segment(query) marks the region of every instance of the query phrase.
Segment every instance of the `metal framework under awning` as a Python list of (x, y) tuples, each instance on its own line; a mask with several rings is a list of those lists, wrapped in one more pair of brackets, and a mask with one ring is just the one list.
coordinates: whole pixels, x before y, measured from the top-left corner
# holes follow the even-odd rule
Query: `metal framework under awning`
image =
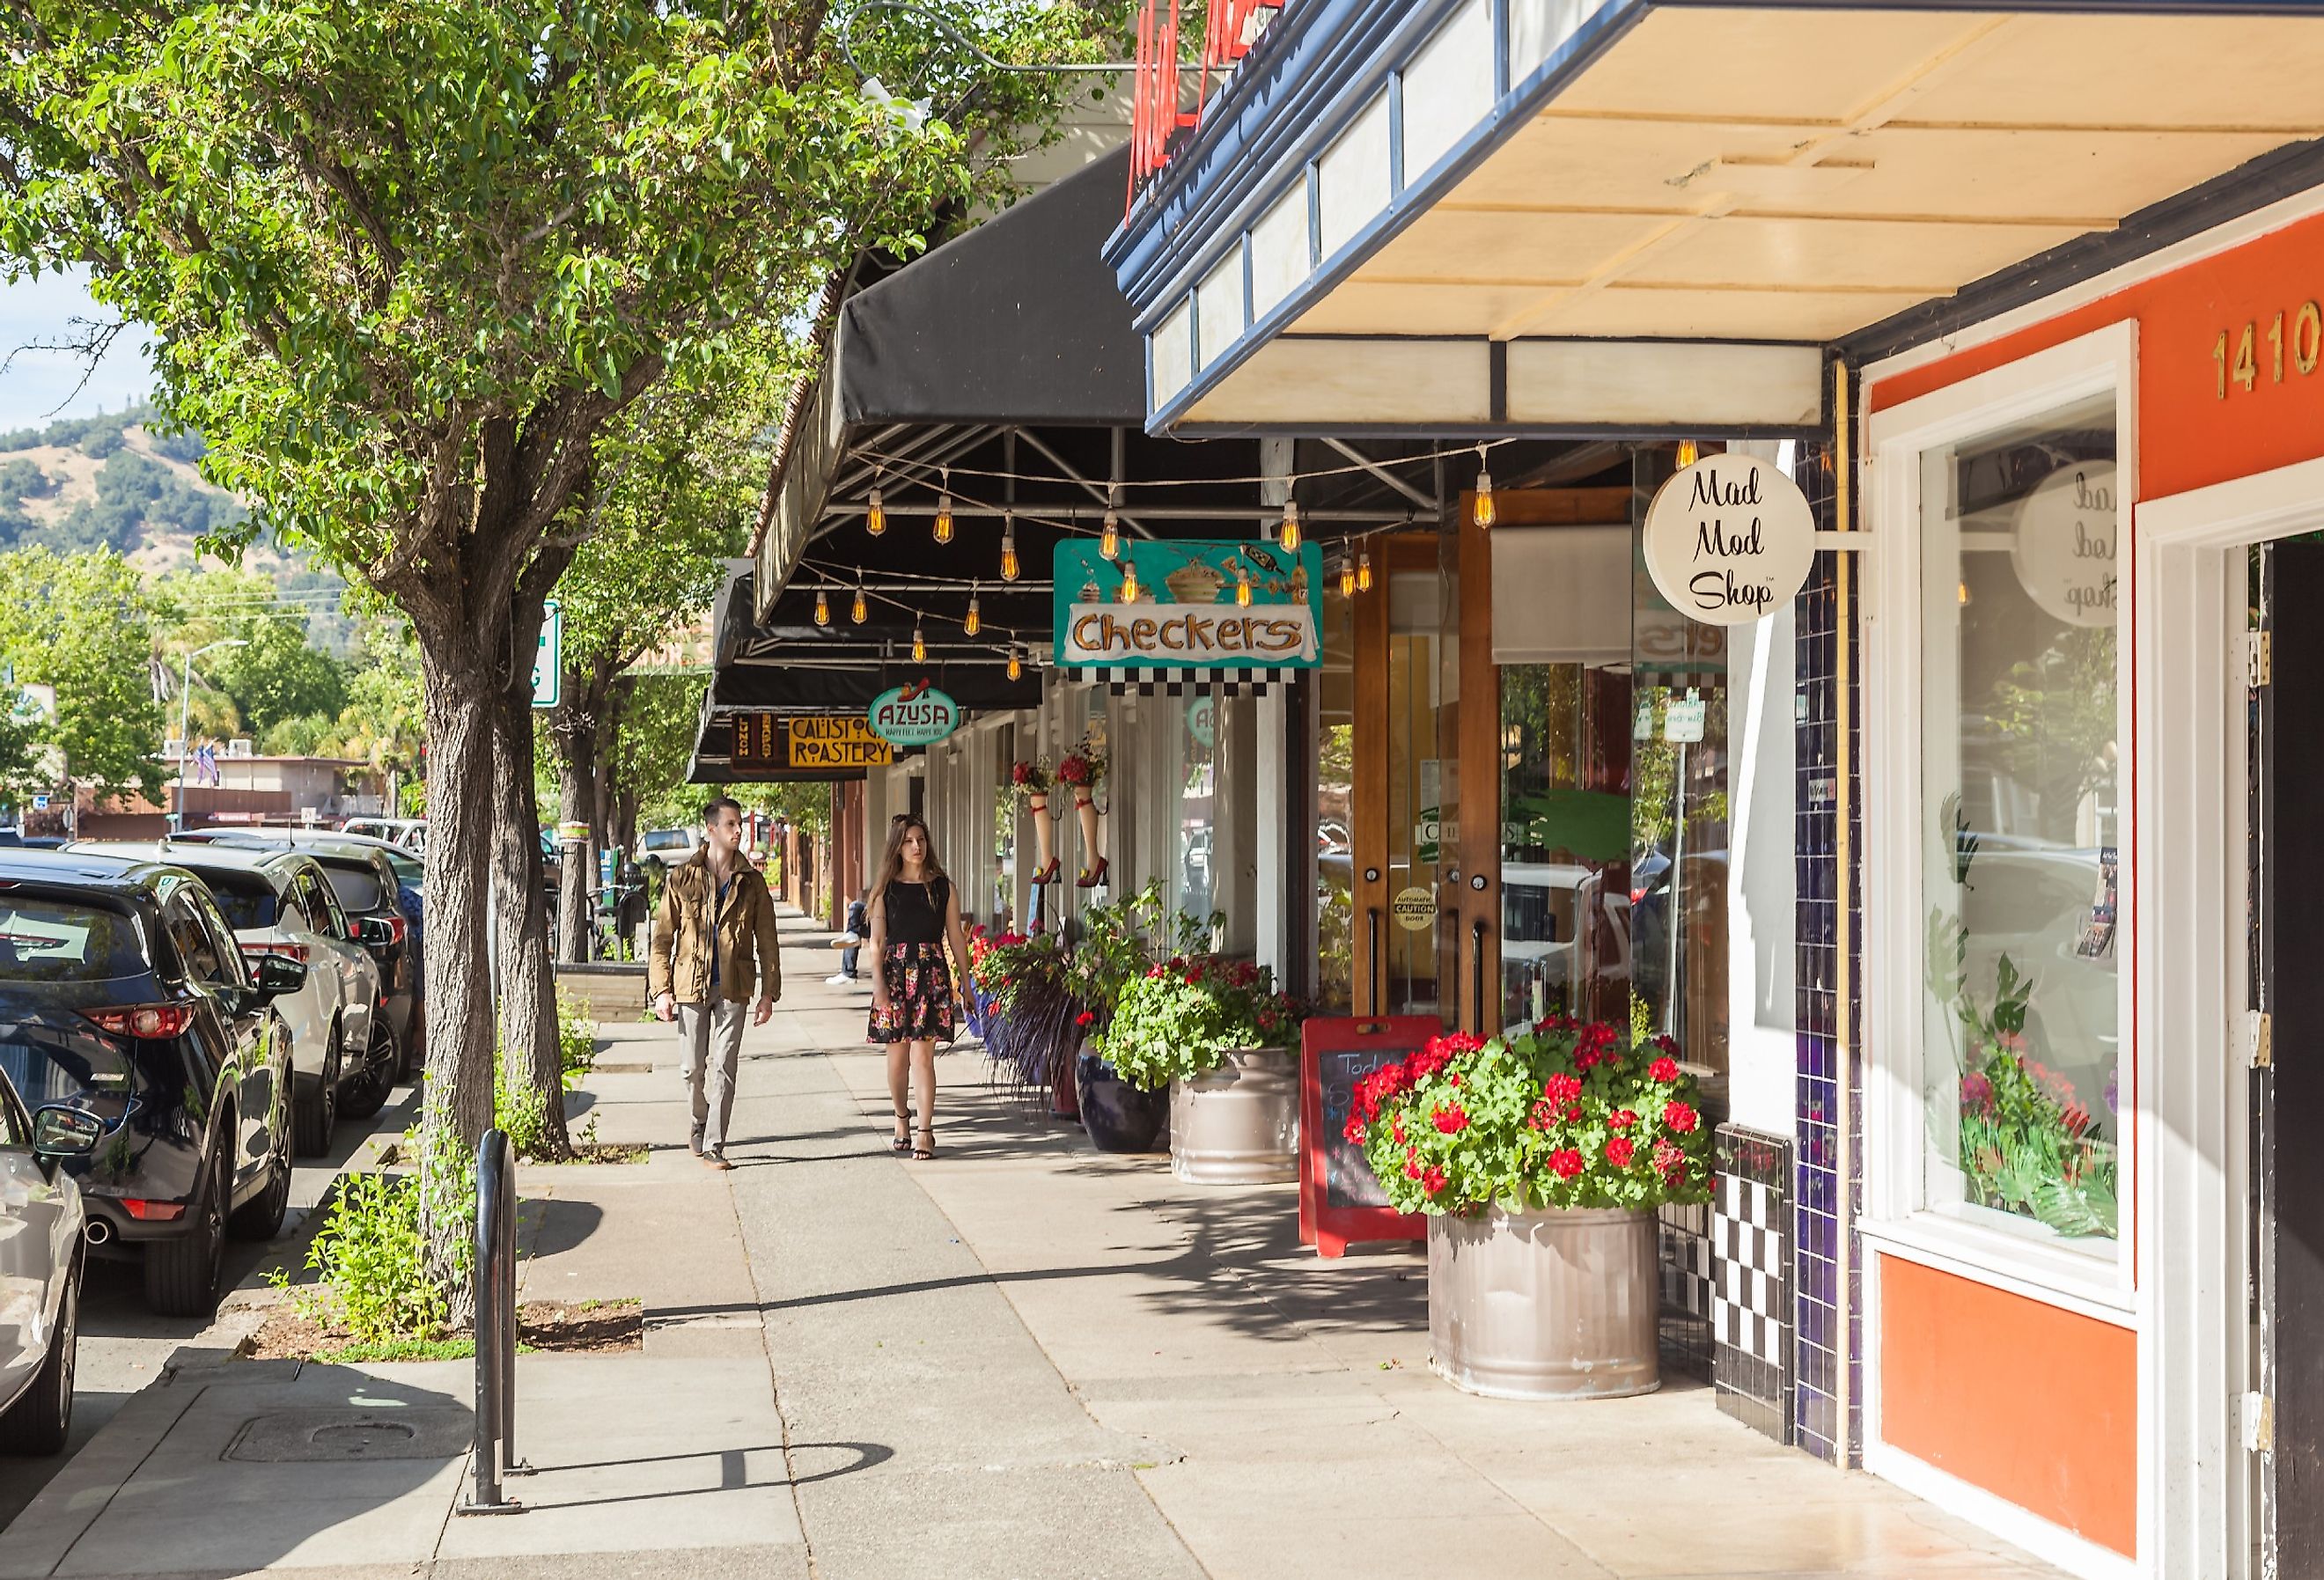
[(1823, 349), (2307, 140), (2324, 124), (2324, 19), (2314, 4), (1925, 3), (1908, 7), (1804, 0), (1773, 6), (1664, 0), (1298, 0), (1236, 71), (1194, 140), (1141, 195), (1106, 249), (1149, 351), (1152, 431), (1809, 435), (1825, 427)]

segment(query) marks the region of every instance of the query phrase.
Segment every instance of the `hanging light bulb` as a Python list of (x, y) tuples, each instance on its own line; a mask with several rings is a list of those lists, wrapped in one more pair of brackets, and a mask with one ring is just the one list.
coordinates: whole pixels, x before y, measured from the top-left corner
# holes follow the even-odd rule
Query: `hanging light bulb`
[(1357, 590), (1357, 573), (1354, 559), (1351, 556), (1343, 554), (1341, 560), (1339, 577), (1340, 595), (1344, 598), (1351, 597)]
[(953, 541), (954, 534), (954, 520), (953, 500), (949, 492), (948, 471), (947, 467), (942, 469), (942, 484), (938, 504), (933, 525), (934, 541), (939, 544), (948, 544)]
[(1679, 442), (1676, 454), (1676, 466), (1682, 469), (1695, 465), (1700, 456), (1700, 448), (1697, 441), (1687, 439)]
[(863, 624), (868, 617), (868, 603), (861, 572), (859, 572), (859, 582), (854, 593), (851, 613), (852, 622), (859, 625)]
[(814, 613), (814, 624), (819, 627), (826, 627), (830, 624), (831, 619), (826, 590), (819, 587), (816, 593)]
[(1015, 681), (1021, 679), (1023, 668), (1019, 650), (1013, 645), (1009, 650), (1007, 674), (1009, 680)]
[(865, 524), (867, 532), (873, 537), (882, 535), (887, 528), (881, 488), (876, 485), (870, 490)]
[(1239, 561), (1237, 568), (1237, 580), (1236, 601), (1239, 606), (1249, 607), (1252, 601), (1252, 590), (1248, 568)]
[(1373, 580), (1368, 550), (1359, 554), (1357, 576), (1357, 585), (1360, 591), (1370, 591)]
[(1120, 552), (1120, 541), (1118, 514), (1111, 507), (1105, 513), (1102, 528), (1100, 546), (1102, 556), (1109, 560), (1118, 559)]
[(1301, 541), (1301, 531), (1298, 507), (1295, 499), (1286, 499), (1279, 530), (1278, 545), (1286, 555), (1298, 552)]
[(1130, 604), (1137, 601), (1139, 590), (1134, 561), (1123, 561), (1122, 566), (1123, 577), (1119, 594), (1119, 601), (1124, 604)]
[(927, 647), (919, 615), (916, 615), (912, 649), (912, 656), (915, 662), (925, 662), (927, 658)]
[(1487, 446), (1479, 444), (1480, 469), (1475, 485), (1473, 505), (1473, 521), (1481, 529), (1489, 529), (1497, 522), (1498, 512), (1494, 498), (1493, 485), (1487, 462)]
[(979, 633), (982, 624), (978, 592), (973, 583), (964, 624), (964, 634), (974, 636)]
[(1013, 582), (1019, 578), (1020, 568), (1014, 534), (1013, 515), (1004, 515), (1004, 528), (1001, 541), (1001, 574), (1004, 580)]

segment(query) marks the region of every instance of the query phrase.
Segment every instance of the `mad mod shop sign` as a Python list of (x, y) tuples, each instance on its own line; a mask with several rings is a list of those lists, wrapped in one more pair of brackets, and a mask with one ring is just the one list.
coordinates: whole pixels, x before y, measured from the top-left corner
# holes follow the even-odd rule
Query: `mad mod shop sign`
[(1682, 469), (1662, 486), (1648, 507), (1643, 535), (1643, 551), (1650, 578), (1670, 605), (1694, 621), (1718, 625), (1739, 624), (1766, 617), (1799, 592), (1812, 567), (1815, 548), (1814, 516), (1803, 493), (1775, 466), (1749, 456), (1720, 453)]
[(2043, 480), (2020, 504), (2011, 544), (2013, 571), (2029, 596), (2044, 612), (2069, 624), (2086, 627), (2112, 626), (2116, 619), (2117, 515), (2115, 466), (2111, 461), (2092, 461), (2063, 467)]
[(1313, 669), (1320, 664), (1321, 553), (1312, 543), (1288, 555), (1272, 544), (1228, 541), (1131, 540), (1123, 541), (1119, 559), (1108, 560), (1093, 541), (1069, 541), (1057, 546), (1054, 561), (1056, 658), (1060, 666), (1198, 669)]
[(872, 732), (894, 746), (923, 746), (943, 741), (957, 729), (961, 717), (959, 707), (951, 698), (926, 680), (884, 692), (872, 703), (866, 716)]

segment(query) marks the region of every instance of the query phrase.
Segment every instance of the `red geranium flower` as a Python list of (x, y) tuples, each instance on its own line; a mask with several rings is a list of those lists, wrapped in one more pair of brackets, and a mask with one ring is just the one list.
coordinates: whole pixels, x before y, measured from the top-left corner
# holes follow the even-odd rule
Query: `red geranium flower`
[(1684, 1151), (1665, 1137), (1655, 1141), (1653, 1150), (1653, 1165), (1668, 1183), (1674, 1183), (1686, 1171), (1687, 1160)]
[(1083, 1028), (1093, 1026), (1096, 1018), (1093, 1012), (1084, 1011), (1076, 1017), (1076, 1025)]
[(1558, 1113), (1546, 1100), (1535, 1102), (1532, 1108), (1529, 1122), (1532, 1128), (1545, 1132), (1553, 1129), (1558, 1122)]
[(1568, 1104), (1564, 1113), (1564, 1116), (1568, 1122), (1579, 1122), (1582, 1116), (1582, 1108), (1579, 1103)]
[(1432, 1116), (1434, 1126), (1441, 1133), (1454, 1134), (1468, 1127), (1469, 1120), (1464, 1109), (1457, 1104), (1448, 1107), (1436, 1110)]
[(1635, 1150), (1634, 1143), (1628, 1139), (1618, 1136), (1609, 1140), (1605, 1146), (1605, 1155), (1609, 1162), (1618, 1168), (1628, 1166), (1633, 1160)]
[(1550, 1169), (1562, 1178), (1571, 1179), (1582, 1173), (1585, 1166), (1583, 1157), (1578, 1150), (1565, 1149), (1552, 1153), (1547, 1160)]
[(1578, 1051), (1575, 1058), (1575, 1063), (1577, 1069), (1586, 1072), (1599, 1063), (1599, 1056), (1590, 1049), (1584, 1049)]
[(1391, 1131), (1393, 1139), (1397, 1143), (1403, 1144), (1406, 1140), (1401, 1113), (1392, 1116)]
[(1545, 1081), (1544, 1096), (1554, 1106), (1563, 1107), (1578, 1098), (1582, 1089), (1582, 1083), (1577, 1076), (1561, 1072), (1551, 1076)]
[(1422, 1169), (1416, 1150), (1408, 1150), (1405, 1170), (1408, 1178), (1417, 1180), (1422, 1178)]
[(1609, 1123), (1610, 1128), (1618, 1132), (1628, 1130), (1637, 1123), (1637, 1115), (1632, 1111), (1625, 1108), (1617, 1111), (1609, 1116)]
[(1682, 1133), (1692, 1132), (1697, 1127), (1698, 1118), (1696, 1112), (1685, 1103), (1674, 1100), (1665, 1106), (1663, 1115), (1664, 1123), (1672, 1130)]
[(1431, 1196), (1440, 1193), (1448, 1183), (1447, 1177), (1441, 1168), (1430, 1166), (1421, 1175), (1421, 1182), (1425, 1192)]
[(1679, 1066), (1674, 1059), (1665, 1056), (1655, 1059), (1649, 1065), (1647, 1073), (1650, 1079), (1661, 1083), (1672, 1082), (1679, 1078), (1680, 1073)]
[(1352, 1112), (1343, 1129), (1343, 1134), (1346, 1140), (1352, 1143), (1361, 1144), (1366, 1139), (1367, 1128), (1366, 1123), (1360, 1115)]

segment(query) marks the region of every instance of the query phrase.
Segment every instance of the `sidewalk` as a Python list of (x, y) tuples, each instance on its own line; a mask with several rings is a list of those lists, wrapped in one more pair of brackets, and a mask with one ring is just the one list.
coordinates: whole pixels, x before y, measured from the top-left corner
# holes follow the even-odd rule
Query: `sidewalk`
[[(1834, 1472), (1720, 1417), (1704, 1389), (1676, 1384), (1644, 1400), (1564, 1407), (1504, 1404), (1462, 1396), (1427, 1372), (1423, 1260), (1405, 1252), (1323, 1262), (1296, 1246), (1289, 1187), (1204, 1189), (1176, 1184), (1157, 1161), (1095, 1156), (1072, 1127), (1032, 1121), (991, 1089), (973, 1049), (943, 1059), (936, 1162), (892, 1158), (881, 1063), (861, 1042), (867, 991), (825, 986), (830, 952), (787, 948), (785, 1009), (746, 1040), (732, 1174), (710, 1172), (687, 1156), (674, 1046), (659, 1026), (612, 1024), (588, 1098), (603, 1140), (658, 1142), (648, 1164), (525, 1169), (525, 1298), (643, 1299), (648, 1323), (642, 1353), (521, 1359), (519, 1443), (541, 1474), (510, 1484), (531, 1511), (503, 1520), (453, 1517), (466, 1475), (468, 1363), (329, 1367), (244, 1361), (186, 1367), (134, 1399), (0, 1539), (0, 1576), (229, 1575), (272, 1568), (352, 1576), (812, 1575), (816, 1578), (1406, 1575), (1523, 1576), (2029, 1575), (2047, 1570), (1877, 1481)], [(275, 1463), (253, 1456), (313, 1440), (337, 1463)]]

